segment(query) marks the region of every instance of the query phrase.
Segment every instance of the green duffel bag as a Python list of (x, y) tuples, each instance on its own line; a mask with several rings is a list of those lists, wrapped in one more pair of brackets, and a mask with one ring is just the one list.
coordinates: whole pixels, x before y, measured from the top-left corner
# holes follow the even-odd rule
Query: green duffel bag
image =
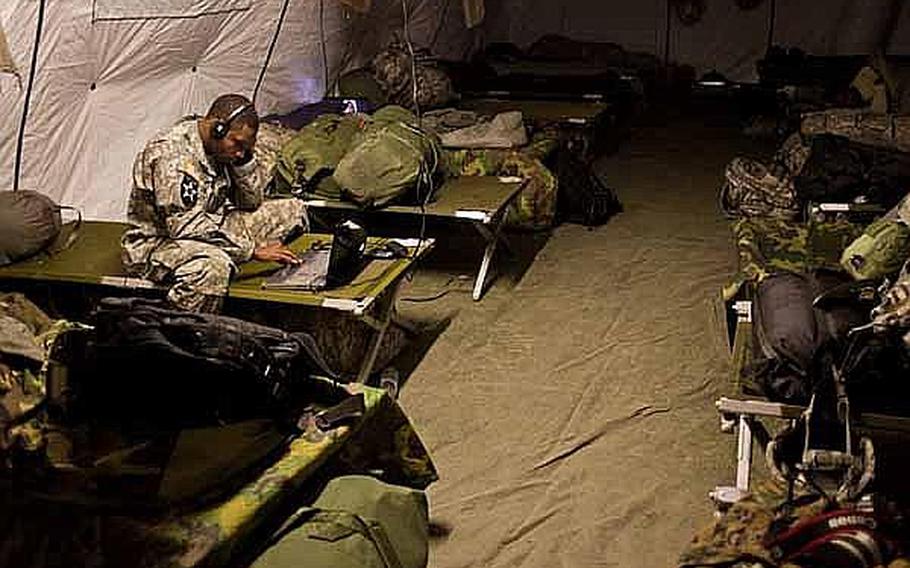
[(385, 206), (420, 185), (416, 199), (425, 199), (439, 166), (440, 150), (438, 138), (421, 130), (414, 115), (401, 107), (387, 106), (374, 113), (372, 122), (362, 140), (339, 161), (333, 177), (341, 187), (345, 197), (365, 208)]
[(366, 476), (343, 476), (331, 480), (311, 507), (301, 508), (288, 520), (271, 540), (267, 548), (251, 566), (254, 568), (425, 568), (428, 560), (428, 503), (423, 491), (387, 484)]
[(879, 219), (868, 226), (863, 233), (845, 249), (841, 257), (840, 265), (856, 279), (878, 279), (899, 271), (910, 254), (910, 226), (898, 220)]
[(278, 154), (274, 177), (277, 189), (281, 192), (296, 192), (304, 189), (321, 197), (335, 199), (341, 197), (340, 188), (331, 175), (341, 159), (363, 136), (368, 118), (363, 115), (342, 115), (326, 114), (319, 117), (303, 128), (292, 138), (282, 146)]

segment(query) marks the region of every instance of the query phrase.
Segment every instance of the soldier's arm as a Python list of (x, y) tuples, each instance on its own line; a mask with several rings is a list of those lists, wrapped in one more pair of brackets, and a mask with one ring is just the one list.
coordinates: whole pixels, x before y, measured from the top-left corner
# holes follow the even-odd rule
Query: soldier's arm
[(169, 237), (174, 240), (186, 239), (205, 242), (221, 248), (237, 263), (245, 262), (252, 257), (254, 242), (246, 235), (227, 230), (205, 214), (204, 205), (200, 198), (201, 190), (196, 179), (189, 173), (182, 169), (182, 156), (175, 154), (158, 159), (154, 166), (154, 181), (156, 205), (161, 214)]
[(235, 204), (239, 209), (249, 211), (257, 209), (263, 201), (266, 186), (271, 179), (271, 172), (266, 171), (263, 161), (257, 155), (259, 150), (254, 150), (252, 158), (244, 164), (230, 167), (230, 173), (235, 193)]

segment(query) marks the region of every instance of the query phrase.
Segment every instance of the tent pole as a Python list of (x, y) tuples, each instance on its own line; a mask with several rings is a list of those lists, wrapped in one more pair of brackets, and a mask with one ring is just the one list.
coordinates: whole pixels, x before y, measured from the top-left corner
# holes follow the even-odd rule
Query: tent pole
[(769, 11), (768, 30), (766, 44), (766, 55), (770, 52), (773, 45), (774, 33), (776, 22), (776, 0), (769, 0)]
[(13, 182), (13, 191), (18, 191), (20, 178), (25, 130), (27, 122), (29, 106), (35, 78), (38, 52), (41, 38), (44, 19), (45, 4), (45, 0), (40, 0), (38, 6), (38, 13), (36, 25), (35, 39), (33, 48), (29, 73), (29, 77), (26, 89), (23, 108), (17, 140)]
[(290, 0), (284, 0), (277, 24), (264, 61), (251, 98), (252, 102), (255, 103), (265, 75), (267, 70), (284, 21)]

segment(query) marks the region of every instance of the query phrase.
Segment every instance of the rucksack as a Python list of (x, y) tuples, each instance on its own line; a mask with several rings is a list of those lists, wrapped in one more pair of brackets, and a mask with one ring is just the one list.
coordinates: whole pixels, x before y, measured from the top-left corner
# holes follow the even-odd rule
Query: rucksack
[(341, 197), (341, 189), (331, 175), (347, 152), (359, 141), (364, 134), (369, 117), (361, 115), (341, 115), (327, 114), (319, 117), (303, 128), (280, 148), (275, 169), (275, 181), (278, 190), (314, 194), (324, 198), (335, 199)]
[(455, 92), (450, 78), (446, 72), (436, 64), (431, 54), (426, 50), (418, 50), (412, 54), (406, 43), (395, 37), (387, 47), (378, 53), (370, 63), (370, 70), (374, 78), (379, 85), (388, 103), (408, 108), (413, 106), (415, 89), (411, 71), (416, 69), (416, 96), (419, 107), (425, 110), (442, 107), (455, 98)]
[(725, 178), (720, 193), (720, 206), (724, 213), (731, 217), (766, 217), (790, 220), (795, 219), (800, 213), (792, 180), (782, 168), (771, 168), (756, 160), (739, 157), (733, 159), (728, 165), (724, 173)]
[(389, 106), (377, 111), (365, 135), (338, 163), (333, 176), (347, 198), (364, 208), (381, 207), (416, 189), (419, 194), (414, 197), (424, 204), (430, 195), (439, 166), (441, 151), (438, 140), (435, 136), (421, 130), (415, 116), (401, 107)]
[[(73, 208), (57, 205), (52, 199), (41, 193), (29, 190), (0, 192), (0, 267), (31, 256), (48, 248), (60, 235), (62, 225), (61, 210)], [(70, 234), (70, 239), (75, 238), (76, 232)]]
[(899, 271), (910, 254), (910, 226), (899, 220), (879, 219), (868, 226), (863, 233), (844, 249), (840, 261), (841, 266), (855, 278), (877, 280)]
[(340, 477), (331, 480), (312, 505), (301, 509), (292, 515), (269, 541), (267, 547), (250, 568), (296, 568), (303, 565), (316, 567), (349, 568), (425, 568), (428, 560), (428, 503), (423, 491), (387, 484), (370, 477), (353, 475)]
[(589, 165), (576, 158), (570, 156), (568, 152), (561, 152), (558, 181), (559, 185), (559, 203), (557, 208), (563, 220), (570, 223), (580, 224), (586, 227), (595, 227), (605, 224), (613, 215), (622, 211), (622, 205), (614, 190), (606, 185)]

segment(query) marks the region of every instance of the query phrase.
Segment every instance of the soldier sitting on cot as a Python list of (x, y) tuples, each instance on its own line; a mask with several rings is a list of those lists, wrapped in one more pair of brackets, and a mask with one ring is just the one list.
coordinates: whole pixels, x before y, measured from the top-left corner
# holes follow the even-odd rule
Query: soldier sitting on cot
[(169, 286), (168, 299), (175, 306), (192, 311), (218, 312), (231, 277), (238, 265), (251, 259), (284, 263), (299, 263), (295, 254), (281, 243), (292, 233), (308, 227), (304, 204), (296, 199), (265, 199), (265, 189), (272, 175), (261, 166), (255, 145), (259, 120), (253, 105), (245, 96), (230, 94), (217, 97), (205, 117), (186, 119), (154, 137), (139, 154), (134, 162), (128, 216), (133, 227), (124, 234), (121, 243), (124, 264), (129, 273)]

